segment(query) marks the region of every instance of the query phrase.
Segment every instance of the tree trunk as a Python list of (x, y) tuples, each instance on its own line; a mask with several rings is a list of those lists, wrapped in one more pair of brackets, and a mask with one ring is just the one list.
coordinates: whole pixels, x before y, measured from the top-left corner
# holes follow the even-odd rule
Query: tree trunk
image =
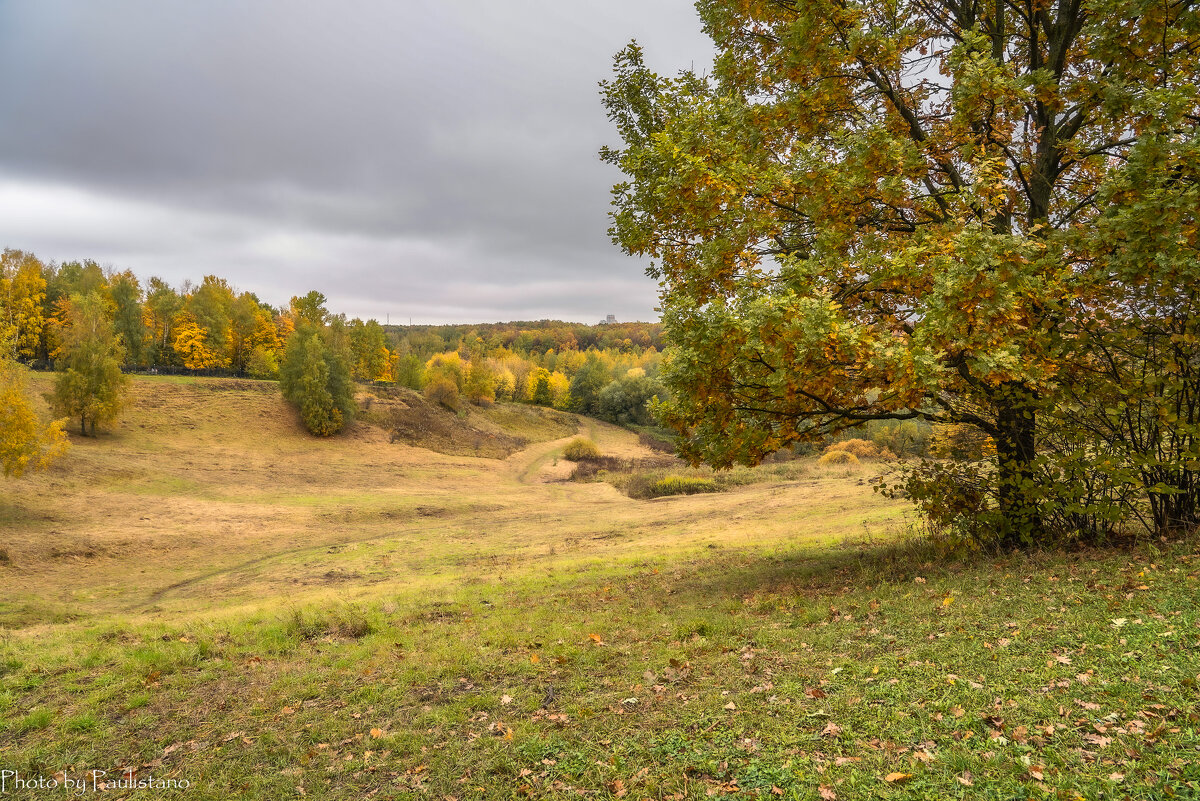
[(996, 441), (998, 472), (998, 500), (1004, 528), (1001, 539), (1006, 545), (1032, 545), (1043, 539), (1044, 529), (1034, 490), (1036, 485), (1033, 462), (1036, 455), (1036, 395), (1020, 383), (1012, 382), (1002, 386), (996, 398), (998, 435)]
[(81, 415), (81, 436), (86, 436), (86, 416)]

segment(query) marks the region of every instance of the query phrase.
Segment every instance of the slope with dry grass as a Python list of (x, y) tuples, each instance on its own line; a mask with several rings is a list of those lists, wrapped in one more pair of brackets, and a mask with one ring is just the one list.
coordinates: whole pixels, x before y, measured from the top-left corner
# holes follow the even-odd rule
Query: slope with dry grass
[[(1007, 555), (946, 562), (928, 547), (896, 542), (904, 509), (870, 492), (871, 464), (761, 476), (720, 493), (635, 501), (608, 484), (559, 481), (560, 450), (574, 436), (546, 437), (504, 459), (449, 455), (394, 442), (382, 429), (362, 423), (330, 441), (310, 438), (268, 384), (137, 378), (130, 411), (120, 429), (95, 441), (78, 439), (69, 458), (47, 474), (4, 485), (0, 522), (9, 559), (0, 576), (0, 771), (45, 780), (108, 778), (188, 781), (189, 788), (109, 788), (127, 798), (792, 798), (1186, 798), (1200, 787), (1196, 542), (1148, 543), (1135, 551)], [(575, 428), (621, 459), (647, 456), (630, 432), (582, 419)], [(49, 797), (8, 786), (6, 797)]]

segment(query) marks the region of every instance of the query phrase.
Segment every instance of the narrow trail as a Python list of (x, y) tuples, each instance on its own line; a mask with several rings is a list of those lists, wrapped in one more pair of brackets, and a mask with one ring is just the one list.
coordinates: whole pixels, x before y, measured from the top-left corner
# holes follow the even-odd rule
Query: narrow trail
[[(240, 572), (279, 559), (324, 551), (330, 548), (373, 542), (410, 534), (427, 533), (432, 529), (428, 522), (420, 526), (400, 528), (358, 537), (351, 537), (277, 550), (221, 568), (210, 570), (157, 589), (144, 599), (126, 608), (128, 612), (144, 611), (176, 592), (216, 578)], [(519, 486), (533, 486), (537, 484), (533, 477), (546, 460), (578, 435), (577, 433), (566, 437), (534, 444), (513, 454), (495, 474), (498, 478)], [(506, 513), (491, 513), (493, 522), (502, 523), (513, 522), (527, 518), (527, 512), (517, 511)], [(451, 518), (443, 522), (439, 528), (461, 522), (463, 518)], [(624, 498), (618, 494), (612, 500)]]
[(534, 444), (510, 456), (506, 461), (510, 473), (519, 484), (534, 484), (533, 477), (546, 460), (572, 440), (578, 437), (583, 430), (583, 425), (579, 424), (577, 431), (569, 436), (549, 441)]

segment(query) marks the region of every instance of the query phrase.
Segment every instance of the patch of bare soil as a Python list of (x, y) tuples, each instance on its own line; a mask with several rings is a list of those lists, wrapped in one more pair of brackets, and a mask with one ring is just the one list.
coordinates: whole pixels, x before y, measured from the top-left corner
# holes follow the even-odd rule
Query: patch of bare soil
[(488, 430), (477, 424), (470, 413), (458, 414), (428, 401), (419, 393), (401, 388), (375, 387), (368, 393), (360, 393), (357, 399), (359, 406), (358, 418), (389, 433), (391, 442), (398, 442), (450, 455), (503, 459), (526, 446), (530, 441), (524, 437), (514, 436), (500, 431)]

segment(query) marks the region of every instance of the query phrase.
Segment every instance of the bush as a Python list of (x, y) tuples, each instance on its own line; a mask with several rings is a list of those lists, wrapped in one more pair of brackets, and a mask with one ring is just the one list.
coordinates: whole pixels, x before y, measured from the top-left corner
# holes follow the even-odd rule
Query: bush
[(845, 452), (854, 456), (858, 459), (874, 459), (879, 457), (880, 449), (874, 442), (864, 439), (850, 439), (831, 444), (825, 450), (826, 454), (837, 452)]
[(576, 438), (567, 444), (564, 448), (563, 453), (563, 457), (570, 461), (576, 462), (596, 460), (601, 457), (601, 452), (595, 443), (589, 439), (583, 438)]
[(692, 476), (668, 475), (664, 476), (660, 473), (638, 473), (630, 476), (624, 487), (626, 493), (630, 498), (647, 499), (675, 495), (715, 492), (723, 491), (724, 488), (711, 478)]
[(866, 428), (868, 437), (881, 449), (887, 449), (900, 457), (925, 456), (928, 452), (932, 431), (930, 424), (920, 420), (885, 420), (881, 421), (872, 421)]
[(667, 476), (651, 485), (649, 497), (660, 497), (676, 495), (687, 495), (722, 491), (717, 483), (711, 479), (706, 478), (682, 476)]
[(826, 465), (845, 465), (858, 464), (860, 459), (852, 453), (844, 450), (830, 450), (820, 457), (819, 463)]
[(424, 389), (424, 395), (430, 402), (440, 405), (448, 410), (457, 412), (461, 406), (459, 390), (455, 383), (446, 377), (438, 377), (431, 381)]

